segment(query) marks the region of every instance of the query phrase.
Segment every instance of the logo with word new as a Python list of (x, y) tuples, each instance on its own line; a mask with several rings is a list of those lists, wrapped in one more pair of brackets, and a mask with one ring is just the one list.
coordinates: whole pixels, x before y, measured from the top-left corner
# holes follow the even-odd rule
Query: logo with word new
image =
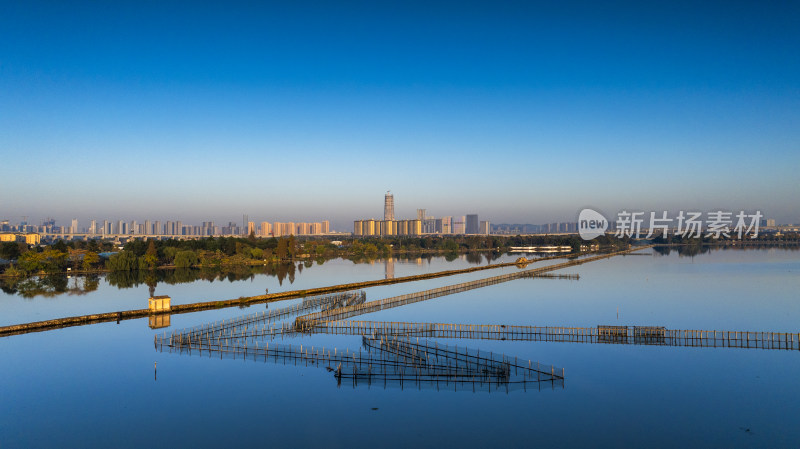
[(609, 226), (609, 222), (603, 215), (596, 211), (591, 209), (583, 209), (580, 213), (578, 219), (578, 230), (581, 237), (585, 240), (591, 240), (605, 233)]

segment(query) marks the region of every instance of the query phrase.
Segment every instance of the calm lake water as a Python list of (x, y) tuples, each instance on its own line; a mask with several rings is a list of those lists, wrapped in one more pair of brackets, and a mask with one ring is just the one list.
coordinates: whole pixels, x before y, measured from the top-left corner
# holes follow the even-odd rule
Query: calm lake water
[[(147, 446), (208, 447), (258, 445), (285, 447), (534, 447), (800, 447), (800, 385), (800, 351), (572, 343), (437, 339), (438, 344), (465, 346), (566, 368), (564, 387), (507, 392), (338, 385), (332, 373), (322, 368), (247, 361), (155, 351), (153, 345), (155, 334), (299, 303), (292, 301), (171, 316), (171, 328), (152, 330), (146, 318), (0, 338), (0, 447), (138, 447)], [(366, 320), (554, 326), (648, 325), (679, 329), (800, 332), (800, 252), (776, 249), (711, 251), (691, 257), (645, 251), (647, 255), (616, 257), (561, 270), (565, 274), (580, 274), (580, 280), (521, 279), (357, 317)], [(313, 287), (473, 266), (477, 260), (433, 258), (355, 263), (337, 259), (278, 276), (266, 274), (182, 283), (157, 282), (155, 293), (170, 295), (177, 304)], [(150, 287), (136, 281), (101, 278), (86, 293), (82, 279), (68, 279), (70, 293), (26, 298), (17, 293), (0, 293), (0, 325), (74, 315), (145, 307)], [(506, 268), (422, 281), (365, 289), (367, 301), (518, 271)], [(360, 336), (313, 335), (282, 343), (352, 350), (361, 347)], [(510, 254), (492, 262), (515, 260)]]

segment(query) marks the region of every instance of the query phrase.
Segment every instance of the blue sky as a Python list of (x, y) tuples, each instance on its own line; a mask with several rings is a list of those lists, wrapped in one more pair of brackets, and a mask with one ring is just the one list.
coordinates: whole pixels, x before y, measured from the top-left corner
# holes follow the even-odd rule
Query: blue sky
[(793, 2), (664, 2), (660, 4), (575, 2), (218, 2), (4, 2), (0, 16), (0, 147), (4, 169), (0, 181), (0, 217), (16, 221), (25, 214), (35, 223), (50, 215), (63, 224), (71, 218), (237, 222), (245, 212), (255, 221), (331, 220), (337, 229), (349, 229), (354, 218), (381, 217), (384, 191), (393, 190), (399, 217), (413, 217), (418, 207), (435, 216), (476, 214), (495, 223), (573, 220), (582, 207), (591, 206), (612, 214), (620, 210), (760, 210), (782, 222), (800, 222), (797, 200), (800, 190), (800, 4)]

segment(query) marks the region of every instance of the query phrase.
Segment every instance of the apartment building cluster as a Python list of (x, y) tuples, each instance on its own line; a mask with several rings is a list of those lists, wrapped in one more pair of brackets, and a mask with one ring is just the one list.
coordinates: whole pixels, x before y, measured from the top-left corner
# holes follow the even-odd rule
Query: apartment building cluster
[(46, 219), (41, 226), (32, 226), (24, 222), (15, 226), (9, 224), (8, 220), (0, 221), (0, 232), (29, 233), (38, 233), (43, 235), (100, 237), (107, 236), (144, 236), (159, 237), (182, 236), (202, 237), (209, 236), (240, 236), (252, 234), (265, 237), (295, 235), (322, 235), (330, 232), (330, 225), (328, 220), (310, 223), (280, 222), (263, 222), (257, 227), (255, 222), (247, 221), (242, 224), (230, 222), (223, 226), (218, 226), (212, 221), (206, 221), (199, 225), (185, 224), (181, 221), (157, 221), (145, 220), (144, 222), (119, 220), (115, 221), (107, 220), (91, 220), (87, 226), (80, 226), (77, 219), (72, 219), (69, 226), (57, 226), (54, 219)]
[(306, 222), (294, 223), (296, 222), (275, 222), (271, 223), (266, 221), (260, 223), (257, 228), (255, 222), (248, 222), (248, 230), (247, 234), (253, 234), (258, 236), (271, 237), (275, 237), (293, 235), (322, 235), (330, 233), (330, 225), (328, 220), (310, 223)]

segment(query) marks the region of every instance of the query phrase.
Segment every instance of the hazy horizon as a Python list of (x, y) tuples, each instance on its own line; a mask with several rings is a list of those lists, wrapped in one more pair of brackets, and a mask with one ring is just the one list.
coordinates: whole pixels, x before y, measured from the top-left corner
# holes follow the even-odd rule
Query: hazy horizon
[(311, 2), (208, 5), (31, 1), (6, 5), (0, 21), (0, 140), (5, 170), (0, 179), (0, 218), (37, 224), (48, 216), (67, 226), (70, 220), (179, 220), (193, 224), (212, 219), (219, 226), (248, 214), (252, 221), (330, 221), (334, 230), (349, 231), (355, 218), (381, 218), (385, 190), (395, 193), (396, 218), (414, 218), (418, 207), (437, 217), (474, 213), (493, 223), (542, 223), (574, 220), (581, 208), (592, 207), (611, 215), (621, 210), (757, 210), (780, 223), (799, 223), (797, 169), (800, 165), (800, 4), (705, 3), (675, 2), (664, 4), (574, 2), (562, 4), (528, 2), (488, 3), (349, 3), (345, 6)]

